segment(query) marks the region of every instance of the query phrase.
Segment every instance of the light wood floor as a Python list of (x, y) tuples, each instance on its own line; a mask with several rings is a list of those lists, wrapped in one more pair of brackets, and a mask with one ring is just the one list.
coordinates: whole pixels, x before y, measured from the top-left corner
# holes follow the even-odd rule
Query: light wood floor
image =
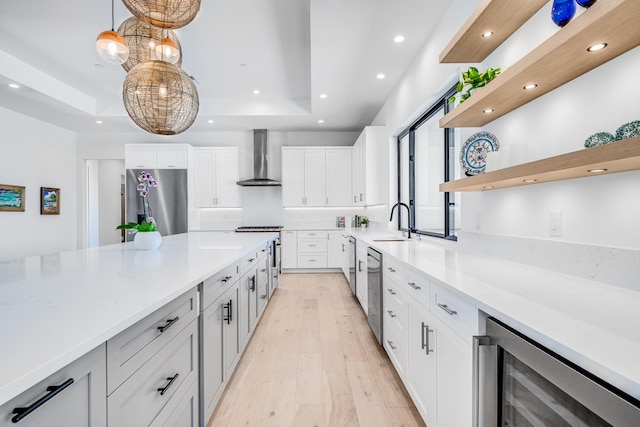
[(365, 315), (341, 274), (286, 274), (281, 276), (280, 288), (276, 290), (208, 426), (222, 426), (368, 426), (425, 426), (383, 348), (376, 341), (368, 326)]

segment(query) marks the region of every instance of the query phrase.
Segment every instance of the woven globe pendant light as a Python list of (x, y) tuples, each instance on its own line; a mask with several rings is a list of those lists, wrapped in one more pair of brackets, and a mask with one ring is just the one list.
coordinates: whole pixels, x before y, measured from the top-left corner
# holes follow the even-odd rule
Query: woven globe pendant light
[(176, 66), (167, 62), (154, 60), (137, 65), (130, 70), (125, 79), (123, 87), (123, 101), (128, 114), (137, 126), (151, 133), (165, 135), (173, 135), (181, 133), (190, 127), (195, 120), (199, 109), (199, 100), (197, 90), (191, 78), (182, 70)]
[(133, 15), (157, 27), (169, 29), (175, 29), (180, 28), (188, 24), (194, 19), (200, 8), (200, 0), (123, 0), (124, 4)]
[(181, 67), (182, 60), (180, 43), (174, 31), (169, 30), (165, 30), (155, 27), (136, 17), (130, 17), (122, 23), (118, 29), (118, 33), (122, 35), (129, 47), (129, 58), (121, 65), (127, 72), (136, 65), (150, 60), (161, 59), (156, 54), (156, 49), (166, 38), (175, 43), (178, 53), (175, 64)]

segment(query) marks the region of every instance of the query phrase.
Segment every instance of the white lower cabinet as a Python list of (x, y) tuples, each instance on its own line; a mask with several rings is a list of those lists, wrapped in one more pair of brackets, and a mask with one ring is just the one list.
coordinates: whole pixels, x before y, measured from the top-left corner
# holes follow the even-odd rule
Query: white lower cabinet
[(281, 233), (281, 269), (290, 269), (297, 268), (297, 231), (283, 230)]
[(427, 275), (402, 266), (394, 259), (386, 256), (383, 298), (384, 324), (383, 328), (384, 346), (426, 424), (430, 427), (468, 426), (472, 424), (472, 335), (478, 333), (477, 307), (432, 282)]
[(406, 384), (417, 408), (428, 426), (437, 426), (436, 375), (436, 367), (435, 336), (430, 313), (423, 307), (415, 301), (410, 301), (408, 308), (408, 332), (409, 336), (408, 351), (408, 370), (411, 374), (406, 376)]
[(231, 376), (240, 356), (240, 340), (239, 327), (240, 309), (239, 305), (240, 295), (240, 283), (237, 281), (226, 291), (223, 302), (223, 313), (224, 365), (225, 381)]
[(35, 426), (103, 427), (107, 426), (106, 399), (106, 372), (105, 363), (106, 359), (105, 346), (104, 343), (97, 348), (6, 403), (0, 407), (0, 426), (7, 427), (19, 422), (18, 426), (37, 427)]
[(356, 296), (366, 314), (368, 314), (368, 288), (367, 265), (367, 247), (362, 245), (357, 244), (356, 255)]

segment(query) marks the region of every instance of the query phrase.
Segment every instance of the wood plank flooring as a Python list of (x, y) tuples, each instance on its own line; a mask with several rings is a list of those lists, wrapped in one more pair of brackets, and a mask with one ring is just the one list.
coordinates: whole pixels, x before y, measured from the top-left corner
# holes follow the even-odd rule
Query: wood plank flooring
[(341, 274), (286, 274), (281, 276), (280, 283), (240, 361), (209, 423), (208, 427), (261, 426), (312, 426), (316, 427), (343, 426), (425, 426), (388, 357), (369, 329), (365, 315)]

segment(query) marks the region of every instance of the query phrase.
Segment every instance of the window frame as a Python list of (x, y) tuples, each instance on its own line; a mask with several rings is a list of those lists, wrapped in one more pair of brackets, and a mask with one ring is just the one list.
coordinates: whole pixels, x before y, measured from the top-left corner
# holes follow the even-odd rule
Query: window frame
[[(457, 242), (457, 236), (451, 235), (452, 223), (450, 203), (453, 199), (450, 192), (443, 192), (444, 204), (443, 233), (437, 233), (415, 229), (415, 190), (416, 186), (415, 177), (415, 131), (441, 110), (446, 114), (453, 109), (447, 100), (456, 93), (456, 86), (453, 86), (440, 97), (417, 119), (397, 135), (397, 201), (402, 202), (402, 173), (401, 140), (408, 135), (409, 139), (408, 143), (409, 161), (408, 165), (409, 193), (409, 200), (410, 220), (409, 229), (402, 226), (402, 215), (399, 208), (397, 219), (398, 230), (407, 232), (410, 230), (414, 234), (440, 238)], [(444, 183), (451, 180), (451, 162), (450, 149), (451, 143), (455, 142), (455, 128), (443, 128), (444, 136)]]

